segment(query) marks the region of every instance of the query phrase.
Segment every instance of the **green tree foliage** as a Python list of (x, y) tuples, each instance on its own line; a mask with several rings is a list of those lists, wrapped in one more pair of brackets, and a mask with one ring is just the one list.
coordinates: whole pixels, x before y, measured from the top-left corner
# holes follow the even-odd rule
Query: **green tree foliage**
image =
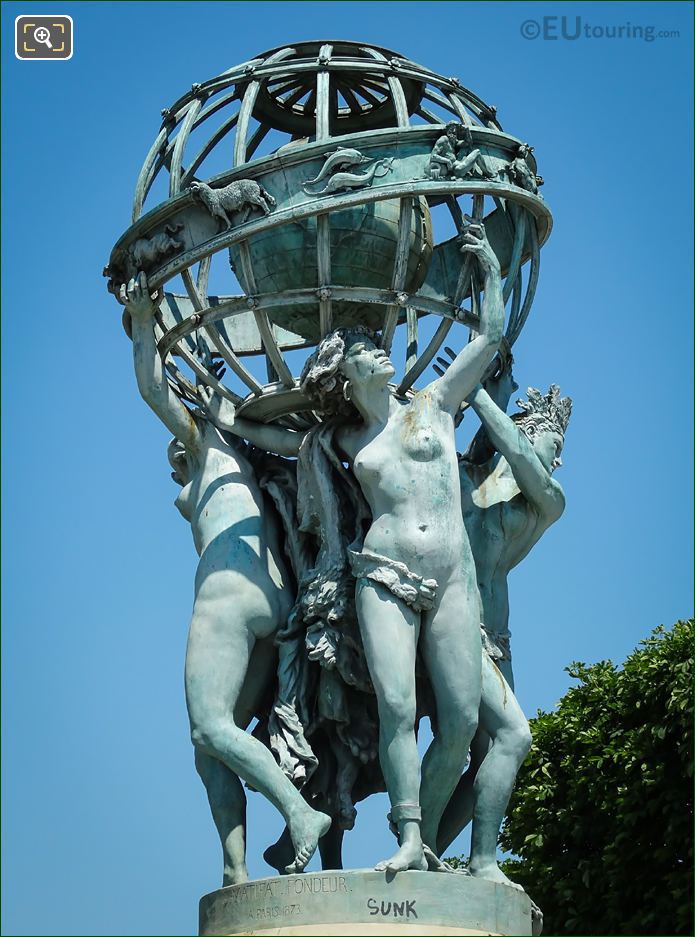
[(693, 747), (692, 676), (693, 621), (678, 621), (670, 631), (660, 627), (631, 654), (620, 669), (607, 660), (590, 666), (576, 662), (566, 669), (580, 683), (569, 690), (552, 713), (539, 712), (531, 722), (533, 747), (519, 774), (500, 841), (503, 848), (518, 856), (503, 865), (508, 876), (521, 884), (544, 912), (546, 935), (692, 935)]

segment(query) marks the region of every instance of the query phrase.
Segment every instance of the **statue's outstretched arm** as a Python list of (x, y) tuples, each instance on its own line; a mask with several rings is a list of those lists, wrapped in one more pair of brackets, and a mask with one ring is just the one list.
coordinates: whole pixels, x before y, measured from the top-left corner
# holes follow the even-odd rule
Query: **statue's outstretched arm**
[(133, 354), (136, 377), (141, 396), (174, 436), (187, 448), (196, 448), (200, 442), (200, 433), (191, 414), (169, 387), (161, 358), (157, 349), (154, 331), (154, 313), (157, 305), (152, 301), (144, 272), (120, 287), (119, 298), (130, 314), (132, 325)]
[(237, 419), (233, 428), (233, 431), (255, 445), (268, 451), (283, 456), (297, 456), (302, 442), (307, 433), (276, 426), (263, 425), (246, 419)]
[(467, 399), (483, 423), (494, 445), (506, 459), (510, 466), (515, 480), (521, 491), (543, 517), (552, 523), (563, 513), (565, 502), (564, 492), (558, 482), (553, 479), (548, 470), (544, 467), (526, 436), (516, 425), (513, 420), (496, 405), (480, 384)]
[(479, 382), (497, 350), (503, 334), (504, 320), (504, 306), (499, 262), (487, 239), (483, 223), (470, 223), (464, 235), (461, 251), (472, 254), (477, 258), (484, 275), (484, 296), (481, 309), (479, 334), (459, 353), (443, 376), (429, 385), (440, 397), (443, 408), (455, 414), (463, 401)]
[(204, 415), (208, 418), (221, 430), (233, 433), (247, 440), (262, 449), (284, 456), (296, 456), (306, 433), (292, 430), (278, 426), (261, 424), (254, 421), (236, 417), (233, 404), (207, 387), (199, 387), (199, 393), (204, 409)]
[[(512, 372), (512, 360), (511, 354), (500, 354), (500, 359), (496, 371), (483, 382), (483, 386), (493, 402), (506, 414), (509, 402), (514, 391), (518, 390), (518, 385), (514, 380)], [(471, 441), (463, 457), (464, 461), (478, 465), (482, 465), (493, 457), (497, 452), (483, 423), (478, 430)], [(446, 346), (444, 352), (453, 359), (456, 355)], [(438, 358), (439, 362), (447, 366), (444, 358)]]

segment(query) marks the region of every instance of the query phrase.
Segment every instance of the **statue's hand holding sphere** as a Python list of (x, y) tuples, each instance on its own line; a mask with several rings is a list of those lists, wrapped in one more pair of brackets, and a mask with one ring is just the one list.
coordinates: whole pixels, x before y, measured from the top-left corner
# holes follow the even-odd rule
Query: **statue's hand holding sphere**
[(141, 271), (126, 284), (122, 284), (117, 298), (126, 308), (131, 317), (139, 317), (144, 318), (153, 316), (161, 298), (160, 293), (155, 294), (154, 300), (150, 293), (145, 273)]

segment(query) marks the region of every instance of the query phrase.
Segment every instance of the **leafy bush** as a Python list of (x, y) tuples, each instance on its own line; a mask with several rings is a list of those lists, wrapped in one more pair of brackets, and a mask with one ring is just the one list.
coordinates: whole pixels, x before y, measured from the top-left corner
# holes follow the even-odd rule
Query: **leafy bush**
[(606, 660), (590, 666), (576, 662), (566, 669), (580, 683), (568, 690), (553, 713), (539, 712), (531, 722), (533, 747), (519, 774), (499, 843), (518, 857), (504, 862), (505, 873), (523, 886), (544, 912), (546, 935), (692, 935), (693, 734), (692, 693), (693, 621), (678, 621), (670, 631), (659, 626), (627, 659), (621, 669)]

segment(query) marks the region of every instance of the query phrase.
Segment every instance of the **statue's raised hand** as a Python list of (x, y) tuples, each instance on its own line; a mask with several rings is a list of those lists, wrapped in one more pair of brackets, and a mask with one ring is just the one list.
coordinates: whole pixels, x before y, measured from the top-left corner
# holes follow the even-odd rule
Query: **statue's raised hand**
[(466, 223), (461, 237), (460, 250), (465, 253), (470, 253), (477, 257), (480, 265), (485, 273), (500, 273), (499, 261), (488, 240), (483, 222), (472, 219), (467, 214), (464, 218)]
[(235, 421), (235, 407), (230, 401), (218, 394), (211, 388), (205, 385), (199, 385), (197, 389), (198, 395), (200, 401), (199, 414), (205, 417), (221, 429), (230, 430)]
[(158, 296), (153, 300), (149, 290), (145, 273), (141, 272), (127, 283), (121, 285), (118, 297), (119, 301), (124, 305), (132, 318), (147, 318), (153, 315), (159, 301)]
[(519, 388), (513, 376), (513, 358), (508, 345), (503, 341), (503, 346), (494, 359), (495, 370), (483, 382), (483, 386), (495, 403), (505, 412), (511, 397)]

